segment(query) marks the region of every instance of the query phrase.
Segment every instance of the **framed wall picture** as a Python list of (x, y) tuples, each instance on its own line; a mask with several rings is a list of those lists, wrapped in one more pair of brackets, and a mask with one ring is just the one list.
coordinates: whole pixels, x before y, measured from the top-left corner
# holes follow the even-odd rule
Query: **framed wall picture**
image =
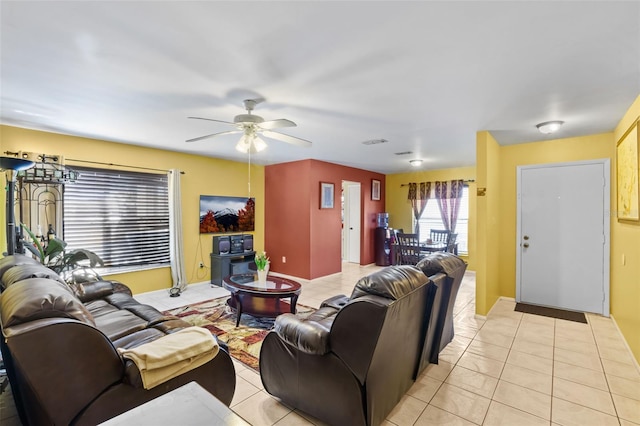
[(330, 209), (334, 208), (334, 184), (332, 183), (320, 182), (320, 209)]
[(379, 180), (373, 179), (372, 180), (371, 195), (371, 199), (374, 200), (380, 200), (381, 194), (381, 183)]
[(616, 169), (617, 191), (617, 217), (619, 221), (640, 221), (639, 182), (639, 167), (640, 123), (637, 119), (633, 125), (629, 128), (618, 142), (616, 149)]

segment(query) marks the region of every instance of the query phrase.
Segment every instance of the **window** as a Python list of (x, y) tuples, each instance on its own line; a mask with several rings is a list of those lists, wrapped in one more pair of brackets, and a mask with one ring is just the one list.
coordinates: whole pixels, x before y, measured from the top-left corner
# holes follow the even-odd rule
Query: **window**
[[(458, 244), (458, 254), (468, 254), (468, 228), (469, 206), (469, 189), (466, 184), (463, 188), (463, 194), (458, 215), (458, 219), (455, 230), (458, 235), (456, 241)], [(437, 201), (431, 197), (427, 203), (427, 205), (419, 221), (420, 229), (419, 241), (425, 241), (429, 236), (431, 229), (445, 229), (444, 225), (442, 221), (439, 207)]]
[(119, 267), (168, 264), (170, 260), (169, 245), (169, 224), (168, 179), (165, 174), (158, 174), (74, 167), (79, 173), (79, 178), (75, 183), (66, 185), (64, 189), (63, 235), (70, 248), (83, 248), (93, 251), (103, 259), (106, 267)]

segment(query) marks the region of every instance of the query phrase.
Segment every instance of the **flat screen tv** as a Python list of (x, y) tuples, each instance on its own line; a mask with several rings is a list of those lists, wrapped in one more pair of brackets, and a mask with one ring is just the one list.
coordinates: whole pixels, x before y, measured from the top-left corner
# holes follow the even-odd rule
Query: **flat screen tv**
[(200, 233), (218, 233), (241, 232), (250, 232), (254, 231), (255, 219), (255, 198), (201, 195), (199, 208), (200, 216)]

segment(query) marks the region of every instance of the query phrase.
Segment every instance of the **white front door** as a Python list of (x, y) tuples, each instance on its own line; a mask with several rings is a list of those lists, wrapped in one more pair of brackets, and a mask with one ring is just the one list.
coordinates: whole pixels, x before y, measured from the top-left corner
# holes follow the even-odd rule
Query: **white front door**
[(610, 203), (609, 186), (609, 159), (593, 161), (518, 167), (517, 281), (516, 286), (516, 301), (544, 306), (609, 315), (609, 207)]

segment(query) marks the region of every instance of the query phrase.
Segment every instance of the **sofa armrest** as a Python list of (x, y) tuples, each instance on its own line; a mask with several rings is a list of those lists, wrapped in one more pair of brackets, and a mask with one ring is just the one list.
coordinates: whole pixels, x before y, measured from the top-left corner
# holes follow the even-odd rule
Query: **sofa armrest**
[(73, 284), (70, 285), (77, 297), (84, 303), (101, 298), (114, 292), (113, 284), (109, 281), (104, 281), (100, 281), (88, 282)]
[(337, 310), (330, 307), (323, 307), (318, 310), (305, 319), (289, 313), (283, 314), (278, 316), (275, 321), (274, 330), (283, 341), (305, 353), (316, 355), (322, 355), (330, 352), (329, 341), (329, 333)]
[(336, 295), (322, 302), (320, 307), (330, 307), (339, 310), (343, 307), (349, 303), (350, 299), (347, 295)]
[(122, 381), (124, 366), (122, 359), (106, 336), (90, 325), (66, 318), (47, 318), (3, 329), (7, 345), (15, 365), (25, 380), (19, 387), (28, 386), (50, 418), (52, 424), (71, 424), (75, 416), (79, 413), (97, 397), (115, 384)]
[(130, 296), (132, 295), (129, 287), (117, 281), (111, 280), (101, 280), (97, 281), (69, 284), (78, 298), (84, 303), (99, 299), (114, 293), (124, 293)]

